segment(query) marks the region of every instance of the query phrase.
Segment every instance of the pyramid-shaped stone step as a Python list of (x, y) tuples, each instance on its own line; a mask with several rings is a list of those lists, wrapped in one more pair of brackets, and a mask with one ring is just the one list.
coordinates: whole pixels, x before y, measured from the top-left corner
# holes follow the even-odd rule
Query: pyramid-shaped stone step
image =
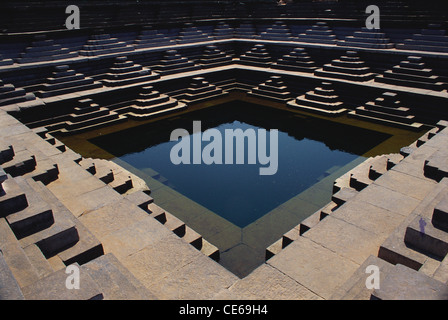
[(141, 31), (134, 43), (135, 48), (138, 49), (163, 46), (172, 46), (176, 42), (158, 31), (153, 29), (149, 26), (144, 26)]
[(18, 240), (19, 239), (47, 228), (53, 224), (54, 220), (51, 207), (40, 197), (38, 193), (34, 191), (22, 177), (17, 177), (15, 180), (21, 189), (26, 195), (28, 206), (22, 210), (6, 216), (6, 219)]
[(9, 175), (6, 175), (2, 169), (1, 168), (2, 176), (2, 180), (0, 184), (0, 218), (3, 218), (10, 214), (17, 212), (24, 209), (28, 206), (26, 195), (17, 183), (14, 178)]
[(330, 64), (325, 64), (323, 68), (315, 70), (315, 75), (317, 76), (335, 78), (361, 82), (365, 81), (369, 81), (375, 77), (374, 73), (370, 72), (370, 68), (366, 66), (364, 62), (358, 57), (358, 53), (355, 51), (347, 51), (345, 55), (341, 56), (341, 58), (333, 60)]
[(31, 172), (35, 170), (37, 164), (36, 160), (35, 155), (26, 149), (16, 151), (13, 159), (9, 161), (2, 164), (3, 170), (7, 173), (11, 175), (12, 177), (16, 177)]
[(205, 48), (205, 49), (200, 60), (199, 59), (199, 63), (202, 67), (209, 68), (216, 67), (230, 64), (232, 61), (232, 57), (224, 52), (219, 50), (215, 45), (210, 45)]
[(268, 52), (263, 44), (256, 44), (253, 48), (246, 52), (245, 54), (241, 55), (238, 62), (241, 64), (248, 65), (268, 67), (272, 64), (272, 59)]
[(114, 64), (109, 73), (105, 74), (103, 82), (106, 86), (111, 87), (120, 86), (142, 82), (154, 80), (160, 78), (160, 75), (151, 71), (151, 70), (138, 64), (134, 64), (133, 62), (128, 60), (124, 55), (123, 57), (117, 57)]
[(42, 98), (50, 97), (65, 94), (87, 90), (90, 90), (102, 87), (102, 84), (93, 80), (92, 78), (86, 77), (80, 73), (76, 73), (73, 69), (72, 71), (68, 65), (62, 65), (56, 67), (51, 77), (46, 79), (46, 83), (42, 85), (42, 89), (36, 93), (37, 95)]
[(0, 106), (5, 105), (16, 103), (17, 103), (34, 100), (36, 99), (35, 95), (32, 93), (26, 93), (25, 89), (19, 88), (15, 88), (14, 85), (10, 84), (5, 84), (1, 79), (0, 81)]
[(421, 216), (417, 216), (408, 226), (406, 229), (404, 241), (409, 246), (423, 252), (442, 259), (448, 254), (448, 233), (433, 226), (431, 220)]
[(351, 36), (346, 36), (344, 40), (339, 40), (337, 43), (338, 46), (344, 46), (365, 48), (386, 49), (390, 49), (394, 47), (394, 45), (386, 35), (385, 33), (374, 30), (370, 30), (363, 27), (361, 31), (357, 31)]
[(405, 266), (398, 264), (389, 271), (383, 281), (381, 281), (380, 289), (375, 289), (372, 295), (372, 299), (385, 300), (448, 300), (448, 286), (420, 272), (411, 269)]
[(153, 67), (156, 72), (162, 75), (166, 75), (178, 73), (183, 72), (187, 72), (197, 70), (201, 67), (195, 65), (194, 63), (186, 58), (181, 56), (176, 50), (169, 50), (165, 52), (164, 58), (160, 62), (160, 64)]
[[(55, 225), (60, 221), (65, 221), (67, 224), (72, 221), (75, 233), (71, 232), (70, 235), (66, 233), (64, 237), (60, 239), (56, 238), (52, 248), (45, 247), (43, 249), (40, 244), (36, 243), (47, 258), (57, 254), (58, 256), (65, 265), (68, 265), (76, 262), (82, 264), (87, 262), (103, 254), (103, 250), (102, 245), (94, 235), (62, 204), (46, 186), (41, 183), (28, 179), (27, 181), (32, 188), (48, 203), (51, 204), (55, 219)], [(25, 245), (29, 243), (29, 241), (25, 241)]]
[(433, 213), (432, 219), (432, 223), (436, 228), (446, 231), (444, 232), (448, 232), (448, 193), (436, 206)]
[(214, 38), (219, 40), (224, 39), (229, 39), (233, 38), (234, 30), (225, 22), (221, 21), (219, 22), (218, 22), (214, 30), (213, 35)]
[(223, 97), (228, 95), (228, 93), (219, 88), (214, 85), (209, 83), (202, 77), (196, 77), (192, 79), (189, 87), (183, 97), (181, 101), (190, 104), (202, 102), (213, 99)]
[(104, 296), (104, 300), (155, 300), (156, 298), (146, 287), (142, 285), (128, 269), (122, 265), (118, 259), (111, 253), (108, 253), (89, 262), (81, 266), (81, 270), (89, 274), (92, 279), (93, 279)]
[(410, 109), (402, 106), (396, 93), (386, 92), (374, 101), (367, 102), (364, 106), (357, 107), (355, 111), (349, 112), (349, 115), (355, 117), (379, 123), (384, 123), (388, 125), (396, 126), (414, 130), (419, 130), (424, 125), (415, 121), (415, 116), (410, 113)]
[(429, 178), (439, 181), (448, 176), (448, 150), (439, 150), (433, 154), (425, 161), (424, 170), (424, 175)]
[[(82, 281), (82, 285), (80, 285), (80, 289), (67, 290), (66, 283), (67, 277), (66, 270), (62, 269), (55, 272), (44, 278), (39, 280), (32, 284), (21, 289), (26, 300), (99, 300), (103, 299), (103, 295), (95, 282), (88, 273), (83, 273)], [(81, 268), (78, 264), (74, 264), (77, 268)]]
[(310, 91), (305, 94), (298, 97), (294, 100), (288, 102), (289, 106), (296, 109), (300, 109), (306, 111), (319, 113), (331, 116), (338, 115), (345, 113), (347, 109), (343, 107), (343, 102), (339, 101), (339, 98), (335, 92), (332, 83), (328, 82), (322, 82), (321, 85), (314, 90)]
[(259, 38), (259, 37), (255, 28), (252, 23), (241, 23), (235, 30), (235, 37), (237, 38), (250, 39)]
[(269, 80), (252, 89), (247, 95), (259, 98), (272, 100), (281, 103), (285, 103), (291, 99), (291, 94), (288, 90), (287, 86), (283, 82), (281, 76), (271, 76)]
[(0, 53), (0, 66), (8, 66), (13, 64), (15, 62), (11, 59), (3, 58), (3, 57)]
[(292, 36), (288, 26), (281, 21), (276, 21), (273, 25), (260, 34), (260, 38), (265, 40), (282, 41), (290, 41), (292, 40)]
[(314, 62), (306, 52), (304, 48), (294, 48), (290, 53), (285, 55), (277, 60), (277, 62), (273, 64), (273, 67), (276, 68), (287, 70), (303, 72), (314, 72), (317, 68)]
[(126, 117), (122, 115), (118, 115), (116, 112), (110, 111), (107, 108), (101, 107), (93, 102), (91, 99), (83, 99), (79, 101), (79, 106), (75, 108), (75, 112), (69, 116), (70, 120), (66, 121), (64, 128), (61, 131), (62, 134), (72, 134), (94, 129), (100, 127), (118, 123), (126, 121)]
[(442, 29), (441, 24), (429, 24), (427, 29), (422, 29), (419, 34), (414, 34), (411, 39), (407, 39), (401, 44), (397, 44), (397, 49), (410, 50), (422, 51), (441, 52), (448, 52), (448, 35), (446, 35), (446, 30)]
[(82, 48), (79, 52), (80, 55), (85, 56), (97, 56), (107, 54), (120, 53), (133, 51), (134, 47), (118, 40), (117, 38), (113, 38), (108, 34), (101, 33), (101, 31), (96, 32), (98, 33), (92, 35), (85, 45)]
[(392, 70), (387, 70), (384, 74), (376, 76), (375, 81), (377, 82), (400, 86), (413, 87), (438, 91), (443, 91), (446, 84), (440, 81), (438, 76), (434, 75), (432, 69), (427, 68), (424, 63), (422, 58), (417, 56), (409, 56), (406, 61), (402, 61), (398, 66), (394, 66)]
[(211, 41), (212, 39), (208, 34), (204, 33), (199, 29), (191, 23), (187, 23), (183, 29), (180, 32), (178, 36), (177, 41), (178, 44), (189, 43), (200, 42)]
[(3, 286), (0, 286), (0, 300), (24, 300), (24, 297), (19, 285), (11, 270), (6, 262), (2, 252), (0, 252), (0, 282)]
[(70, 52), (70, 49), (64, 48), (59, 44), (55, 44), (53, 40), (47, 39), (45, 35), (35, 35), (33, 41), (29, 46), (25, 48), (25, 52), (21, 53), (19, 57), (16, 59), (17, 63), (23, 64), (26, 63), (33, 63), (37, 62), (58, 60), (65, 59), (72, 59), (78, 56), (78, 52)]
[(336, 36), (334, 35), (332, 31), (325, 22), (318, 22), (310, 28), (305, 31), (305, 32), (298, 35), (298, 41), (302, 42), (313, 43), (336, 44), (337, 40)]
[(183, 110), (182, 109), (186, 108), (186, 105), (173, 98), (169, 97), (168, 95), (162, 94), (157, 91), (151, 86), (147, 86), (142, 88), (140, 93), (138, 97), (128, 109), (129, 111), (126, 115), (132, 119), (140, 120), (146, 119), (166, 113)]

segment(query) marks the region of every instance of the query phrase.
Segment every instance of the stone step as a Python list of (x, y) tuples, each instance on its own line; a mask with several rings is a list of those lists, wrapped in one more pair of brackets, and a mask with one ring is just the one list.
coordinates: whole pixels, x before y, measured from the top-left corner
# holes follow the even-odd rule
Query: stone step
[(25, 300), (19, 285), (12, 272), (6, 262), (2, 252), (0, 252), (0, 300)]
[(3, 190), (0, 190), (0, 219), (8, 215), (19, 211), (25, 209), (28, 205), (27, 199), (25, 194), (15, 180), (15, 179), (8, 175), (8, 179), (4, 181), (1, 185)]
[(26, 179), (26, 177), (31, 177), (36, 181), (40, 181), (44, 184), (46, 185), (53, 181), (57, 180), (59, 176), (59, 169), (57, 165), (53, 160), (49, 159), (45, 159), (41, 158), (42, 159), (38, 160), (36, 168), (33, 172), (23, 175)]
[(430, 219), (418, 216), (407, 226), (404, 240), (407, 245), (423, 253), (443, 259), (448, 254), (448, 233), (434, 227)]
[[(81, 274), (82, 268), (80, 271), (80, 289), (67, 289), (66, 284), (68, 274), (66, 274), (65, 270), (61, 270), (54, 272), (48, 276), (39, 280), (32, 284), (22, 288), (23, 296), (28, 300), (99, 300), (103, 299), (103, 295), (95, 282), (91, 277), (88, 272), (82, 272)], [(80, 265), (75, 264), (76, 267), (80, 268)]]
[(153, 300), (157, 298), (145, 287), (141, 284), (129, 270), (125, 268), (113, 254), (109, 253), (82, 265), (81, 270), (87, 272), (97, 285), (99, 289), (103, 294), (105, 300)]
[(218, 262), (219, 262), (220, 258), (220, 253), (218, 248), (209, 242), (204, 239), (202, 239), (202, 246), (200, 250), (201, 253)]
[(1, 218), (0, 221), (0, 249), (4, 260), (8, 266), (12, 274), (20, 287), (22, 287), (33, 283), (40, 279), (37, 271), (34, 267), (11, 229), (5, 219)]
[(388, 272), (384, 280), (381, 282), (380, 289), (375, 289), (372, 294), (372, 298), (382, 300), (448, 300), (448, 286), (424, 274), (411, 269), (405, 266), (398, 264), (392, 268), (392, 270)]
[(331, 200), (339, 206), (343, 205), (346, 202), (355, 197), (358, 193), (359, 192), (351, 188), (341, 188), (339, 191), (334, 194), (333, 195)]
[(369, 178), (370, 165), (374, 162), (373, 158), (370, 158), (357, 167), (350, 171), (350, 187), (358, 191), (360, 191), (369, 185), (374, 181)]
[(154, 200), (153, 198), (143, 191), (137, 191), (129, 194), (124, 197), (145, 211), (149, 213), (148, 210), (148, 206), (155, 201)]
[(116, 191), (121, 194), (125, 193), (133, 187), (132, 179), (129, 175), (122, 171), (118, 172), (114, 171), (114, 180), (108, 185), (110, 186)]
[(442, 261), (439, 266), (436, 270), (433, 275), (433, 278), (439, 281), (448, 285), (448, 256), (446, 256)]
[(377, 179), (382, 175), (387, 172), (387, 165), (388, 157), (386, 156), (380, 156), (379, 158), (375, 159), (370, 166), (368, 175), (369, 179), (373, 180), (373, 181)]
[(32, 265), (33, 265), (40, 279), (41, 278), (45, 277), (57, 270), (54, 270), (49, 262), (38, 247), (34, 244), (24, 247), (24, 251)]
[(41, 198), (39, 194), (30, 187), (23, 177), (17, 177), (15, 180), (21, 189), (26, 194), (28, 206), (24, 209), (13, 214), (9, 215), (5, 218), (18, 239), (20, 239), (47, 228), (51, 226), (54, 222), (53, 214), (50, 205)]
[(3, 170), (7, 173), (14, 177), (22, 175), (31, 172), (35, 169), (37, 164), (35, 156), (28, 150), (24, 149), (25, 150), (16, 151), (13, 159), (9, 161), (2, 164)]
[(442, 230), (446, 232), (448, 232), (448, 192), (441, 201), (435, 206), (432, 218), (432, 224), (437, 228)]

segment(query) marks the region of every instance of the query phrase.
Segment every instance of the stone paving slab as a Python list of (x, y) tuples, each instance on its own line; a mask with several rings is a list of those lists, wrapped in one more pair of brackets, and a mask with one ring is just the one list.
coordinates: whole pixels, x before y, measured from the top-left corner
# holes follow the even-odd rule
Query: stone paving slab
[(287, 247), (268, 261), (267, 264), (275, 268), (284, 274), (290, 277), (309, 290), (325, 299), (329, 299), (333, 292), (347, 280), (360, 265), (324, 247), (305, 237), (302, 237), (292, 243)]

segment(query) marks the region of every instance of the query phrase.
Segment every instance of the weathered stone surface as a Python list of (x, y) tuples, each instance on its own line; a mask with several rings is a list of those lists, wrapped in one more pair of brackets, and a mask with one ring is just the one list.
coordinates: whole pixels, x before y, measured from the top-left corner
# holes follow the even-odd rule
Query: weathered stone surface
[(8, 266), (4, 258), (2, 253), (0, 253), (0, 300), (23, 300), (24, 297), (16, 280), (14, 276)]

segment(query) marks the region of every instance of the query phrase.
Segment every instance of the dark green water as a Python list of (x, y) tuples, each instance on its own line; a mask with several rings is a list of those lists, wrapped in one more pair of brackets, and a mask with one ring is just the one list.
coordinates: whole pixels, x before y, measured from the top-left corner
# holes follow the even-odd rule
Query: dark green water
[[(303, 119), (286, 112), (240, 102), (235, 102), (200, 111), (192, 112), (181, 117), (149, 124), (93, 139), (93, 143), (134, 167), (141, 170), (151, 168), (167, 179), (167, 185), (241, 228), (250, 224), (281, 204), (312, 186), (325, 176), (325, 172), (331, 168), (344, 166), (388, 138), (389, 135), (317, 119)], [(247, 143), (245, 147), (245, 164), (211, 164), (184, 164), (174, 165), (170, 159), (170, 150), (179, 142), (170, 140), (170, 134), (174, 129), (181, 128), (188, 130), (192, 139), (192, 124), (197, 120), (201, 121), (203, 131), (209, 128), (215, 128), (224, 135), (225, 129), (278, 129), (278, 171), (273, 175), (259, 176), (259, 168), (267, 165), (255, 164), (247, 164)], [(202, 149), (210, 142), (202, 142)], [(266, 138), (269, 144), (269, 133)]]

